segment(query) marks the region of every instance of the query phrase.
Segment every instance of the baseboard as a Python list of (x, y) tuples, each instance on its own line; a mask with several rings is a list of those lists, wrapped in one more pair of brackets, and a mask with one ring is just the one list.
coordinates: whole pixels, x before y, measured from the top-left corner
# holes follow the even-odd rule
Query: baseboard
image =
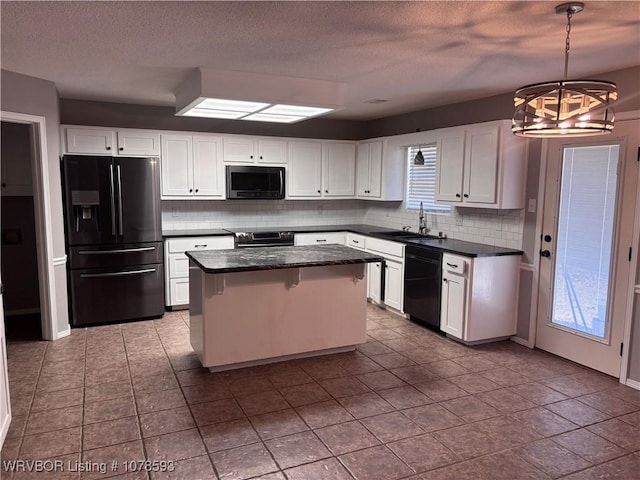
[(511, 335), (510, 340), (516, 343), (524, 346), (529, 347), (529, 344), (528, 340), (523, 339), (517, 336), (512, 336)]
[(640, 381), (638, 381), (627, 378), (625, 385), (635, 389), (638, 390), (640, 390)]
[(68, 328), (60, 332), (55, 333), (53, 339), (54, 341), (68, 336), (71, 334), (71, 329), (70, 327), (66, 327)]

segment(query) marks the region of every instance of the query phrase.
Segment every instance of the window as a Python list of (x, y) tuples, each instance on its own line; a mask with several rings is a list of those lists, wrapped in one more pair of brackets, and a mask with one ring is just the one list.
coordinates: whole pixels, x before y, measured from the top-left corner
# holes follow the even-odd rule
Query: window
[[(435, 199), (436, 187), (436, 168), (437, 146), (435, 143), (419, 146), (412, 146), (407, 149), (407, 186), (405, 198), (405, 208), (410, 209), (419, 209), (421, 201), (425, 211), (442, 214), (447, 214), (452, 210), (450, 206), (436, 203)], [(419, 159), (416, 163), (416, 156), (420, 152), (422, 153), (423, 162)]]

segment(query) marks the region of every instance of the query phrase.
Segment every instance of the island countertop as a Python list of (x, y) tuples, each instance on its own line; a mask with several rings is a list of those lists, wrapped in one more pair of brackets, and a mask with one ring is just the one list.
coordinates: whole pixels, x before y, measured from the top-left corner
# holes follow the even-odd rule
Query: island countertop
[(384, 259), (378, 255), (369, 253), (341, 245), (328, 244), (322, 245), (271, 247), (262, 247), (227, 250), (205, 251), (189, 251), (185, 253), (203, 272), (213, 274), (307, 267), (380, 262)]

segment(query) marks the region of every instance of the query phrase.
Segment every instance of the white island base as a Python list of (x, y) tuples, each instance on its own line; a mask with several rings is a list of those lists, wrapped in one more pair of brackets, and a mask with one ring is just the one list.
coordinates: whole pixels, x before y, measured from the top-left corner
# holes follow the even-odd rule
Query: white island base
[(365, 263), (207, 274), (191, 261), (189, 282), (190, 288), (190, 341), (202, 365), (214, 372), (302, 357), (355, 349), (355, 345), (366, 342), (366, 284)]

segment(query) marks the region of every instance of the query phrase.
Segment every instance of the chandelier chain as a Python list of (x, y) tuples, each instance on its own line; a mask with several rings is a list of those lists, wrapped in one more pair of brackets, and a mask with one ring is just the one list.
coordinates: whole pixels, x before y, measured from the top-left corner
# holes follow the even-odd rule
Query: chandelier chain
[(567, 11), (567, 21), (566, 34), (565, 53), (564, 76), (564, 80), (567, 80), (568, 76), (568, 66), (570, 46), (570, 41), (571, 23), (572, 13), (569, 8)]

